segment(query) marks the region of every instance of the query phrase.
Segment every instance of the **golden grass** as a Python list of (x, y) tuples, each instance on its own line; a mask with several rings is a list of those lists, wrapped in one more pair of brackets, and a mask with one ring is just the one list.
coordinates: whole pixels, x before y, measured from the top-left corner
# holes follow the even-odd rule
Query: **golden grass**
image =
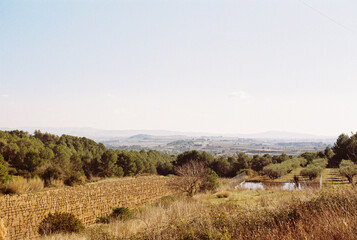
[[(332, 186), (321, 190), (313, 189), (307, 189), (300, 191), (291, 191), (274, 189), (270, 190), (233, 190), (226, 186), (221, 186), (217, 193), (199, 193), (192, 198), (182, 197), (165, 198), (156, 203), (137, 210), (132, 218), (124, 221), (117, 220), (107, 224), (97, 224), (86, 229), (83, 233), (68, 235), (59, 235), (43, 238), (47, 240), (67, 239), (72, 240), (100, 240), (129, 239), (150, 239), (154, 240), (179, 239), (242, 239), (246, 240), (261, 239), (277, 239), (290, 240), (321, 239), (326, 240), (339, 239), (354, 240), (357, 233), (357, 193), (353, 188), (343, 189), (337, 186)], [(228, 193), (229, 197), (218, 198), (217, 194)]]
[(56, 234), (48, 236), (45, 236), (40, 239), (47, 240), (68, 240), (85, 240), (90, 239), (82, 233), (78, 234), (67, 234), (61, 233), (63, 234)]
[(53, 179), (51, 182), (51, 187), (64, 187), (65, 186), (62, 180), (58, 179)]
[(7, 183), (6, 186), (6, 190), (10, 193), (22, 194), (23, 193), (33, 192), (42, 190), (44, 187), (44, 182), (40, 178), (26, 179), (20, 176), (14, 176), (11, 182)]
[(0, 240), (5, 240), (7, 236), (7, 231), (3, 223), (2, 219), (0, 219)]

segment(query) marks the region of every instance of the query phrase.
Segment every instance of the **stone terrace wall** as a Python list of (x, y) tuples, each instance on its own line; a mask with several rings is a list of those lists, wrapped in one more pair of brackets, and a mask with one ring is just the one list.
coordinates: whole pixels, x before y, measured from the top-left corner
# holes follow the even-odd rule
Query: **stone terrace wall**
[(157, 176), (145, 176), (147, 177), (127, 178), (117, 179), (74, 187), (68, 187), (35, 193), (11, 196), (4, 196), (0, 197), (0, 217), (3, 221), (8, 233), (7, 239), (35, 239), (39, 237), (37, 230), (40, 222), (46, 217), (49, 212), (69, 212), (74, 214), (83, 221), (86, 226), (95, 223), (97, 217), (103, 216), (109, 214), (114, 206), (124, 206), (132, 208), (148, 203), (154, 202), (164, 196), (175, 193), (172, 184), (176, 179)]

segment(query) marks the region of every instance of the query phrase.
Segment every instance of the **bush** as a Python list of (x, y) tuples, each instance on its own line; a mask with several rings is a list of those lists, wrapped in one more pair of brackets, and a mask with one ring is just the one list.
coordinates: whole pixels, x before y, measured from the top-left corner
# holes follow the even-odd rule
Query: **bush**
[(133, 211), (126, 207), (115, 207), (112, 209), (112, 213), (109, 215), (97, 218), (96, 222), (99, 223), (108, 223), (112, 220), (118, 220), (116, 219), (122, 220), (126, 220), (133, 216)]
[(285, 169), (281, 166), (277, 166), (281, 164), (272, 164), (265, 167), (264, 166), (263, 172), (264, 174), (269, 176), (269, 178), (274, 179), (278, 178), (286, 174), (287, 173)]
[(53, 164), (46, 164), (46, 165), (39, 169), (38, 171), (39, 175), (44, 181), (45, 188), (46, 187), (48, 187), (52, 185), (52, 180), (56, 180), (61, 178), (62, 173), (61, 169), (57, 166)]
[(272, 179), (275, 179), (280, 177), (289, 173), (294, 169), (298, 167), (305, 162), (305, 159), (301, 158), (292, 158), (294, 159), (285, 160), (284, 162), (275, 164), (271, 164), (265, 167), (264, 166), (263, 173), (267, 175)]
[(304, 169), (299, 173), (303, 176), (309, 177), (309, 180), (312, 180), (316, 178), (328, 164), (328, 160), (324, 158), (318, 158), (320, 159), (315, 159)]
[(208, 168), (204, 162), (195, 161), (191, 161), (186, 163), (181, 166), (177, 166), (175, 169), (176, 174), (182, 178), (179, 179), (173, 184), (177, 189), (185, 193), (189, 196), (193, 196), (195, 194), (200, 191), (213, 190), (217, 188), (219, 184), (218, 179), (218, 175), (212, 170)]
[(84, 176), (82, 176), (78, 173), (73, 173), (64, 180), (64, 184), (68, 186), (73, 186), (83, 184), (85, 181)]
[(126, 207), (115, 207), (114, 209), (113, 207), (112, 214), (111, 212), (110, 217), (122, 220), (125, 220), (129, 218), (133, 215), (133, 211), (132, 211)]
[(84, 226), (82, 222), (73, 214), (69, 213), (63, 213), (55, 212), (54, 214), (50, 213), (49, 213), (47, 217), (42, 220), (40, 224), (38, 229), (38, 233), (42, 235), (47, 235), (55, 233), (63, 232), (66, 233), (79, 232), (79, 231), (84, 229)]
[(349, 182), (349, 183), (353, 183), (353, 179), (356, 174), (357, 176), (357, 165), (355, 164), (350, 160), (342, 160), (339, 166), (339, 170), (341, 175), (346, 176)]
[(309, 180), (313, 180), (314, 179), (321, 173), (322, 169), (318, 167), (314, 166), (309, 166), (307, 167), (300, 172), (301, 175), (307, 177), (309, 177)]
[(209, 190), (213, 190), (217, 189), (219, 185), (218, 178), (219, 178), (217, 174), (213, 170), (209, 169), (205, 177), (205, 180), (201, 187), (201, 191)]
[(9, 175), (8, 168), (6, 164), (5, 163), (3, 156), (0, 153), (0, 183), (4, 183), (8, 182), (11, 178)]
[(320, 169), (326, 168), (327, 164), (328, 164), (328, 160), (325, 158), (317, 158), (319, 159), (314, 159), (310, 165), (312, 165), (322, 168)]

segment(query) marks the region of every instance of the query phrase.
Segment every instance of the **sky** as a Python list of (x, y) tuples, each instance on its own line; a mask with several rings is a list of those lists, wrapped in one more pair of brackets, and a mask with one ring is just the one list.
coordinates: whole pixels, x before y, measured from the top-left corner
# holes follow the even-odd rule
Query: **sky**
[(88, 127), (111, 130), (143, 129), (221, 133), (252, 133), (275, 130), (332, 136), (357, 130), (357, 1), (353, 0), (115, 0), (50, 0), (2, 0), (0, 4), (0, 127)]

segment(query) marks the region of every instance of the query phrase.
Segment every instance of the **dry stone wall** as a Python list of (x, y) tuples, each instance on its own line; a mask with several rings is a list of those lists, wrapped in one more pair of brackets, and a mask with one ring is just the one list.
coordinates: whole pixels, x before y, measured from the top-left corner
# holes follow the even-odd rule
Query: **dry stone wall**
[(86, 226), (93, 224), (97, 218), (109, 214), (114, 206), (124, 206), (132, 208), (153, 202), (164, 196), (172, 194), (176, 192), (172, 184), (176, 179), (158, 176), (148, 176), (143, 177), (116, 179), (74, 187), (68, 187), (35, 193), (11, 196), (4, 196), (0, 197), (0, 216), (7, 231), (7, 239), (35, 239), (39, 237), (37, 232), (39, 224), (50, 212), (67, 212), (75, 214), (78, 218), (82, 220)]

